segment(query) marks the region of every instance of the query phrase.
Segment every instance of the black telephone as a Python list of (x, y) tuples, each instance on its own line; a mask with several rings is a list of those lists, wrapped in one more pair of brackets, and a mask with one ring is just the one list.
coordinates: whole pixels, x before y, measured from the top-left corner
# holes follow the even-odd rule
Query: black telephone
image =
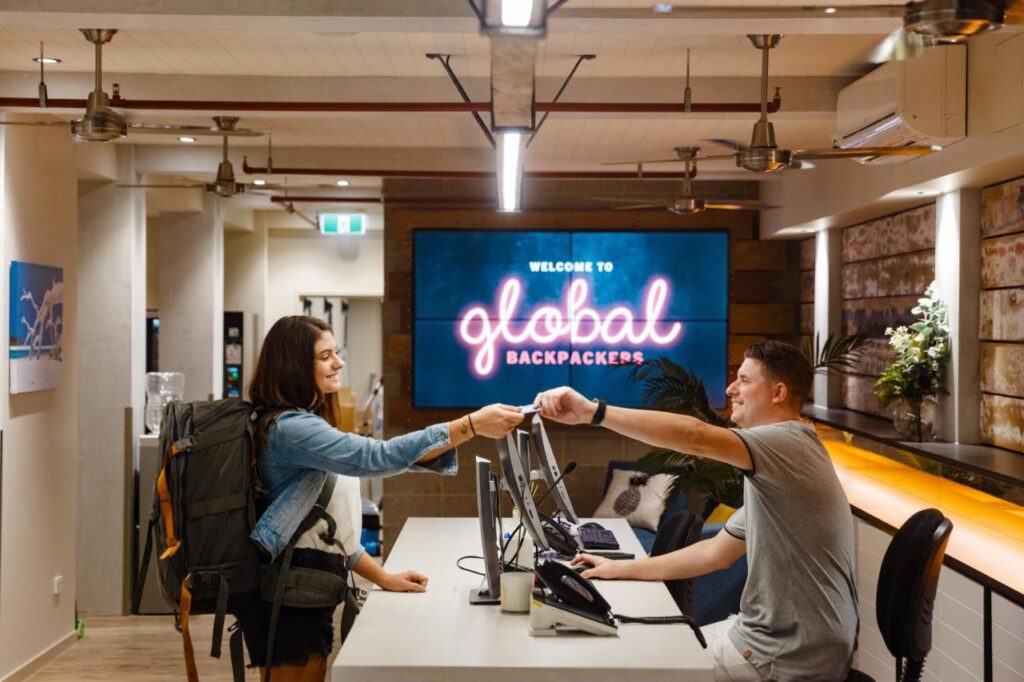
[(589, 613), (596, 617), (606, 620), (611, 620), (611, 608), (609, 604), (590, 582), (565, 565), (555, 561), (547, 561), (536, 565), (536, 572), (542, 583), (552, 594), (565, 604)]
[(555, 519), (543, 513), (539, 513), (542, 528), (550, 548), (556, 551), (561, 557), (570, 559), (576, 555), (580, 549), (578, 544), (571, 534)]
[(623, 623), (662, 624), (685, 624), (689, 626), (701, 646), (706, 649), (707, 643), (696, 621), (688, 615), (652, 617), (633, 617), (612, 613), (610, 605), (589, 581), (565, 565), (554, 560), (537, 563), (535, 570), (542, 584), (551, 594), (535, 594), (535, 598), (544, 606), (565, 612), (561, 618), (557, 616), (534, 620), (534, 611), (531, 610), (531, 634), (553, 634), (559, 626), (568, 626), (601, 635), (617, 635), (617, 621)]

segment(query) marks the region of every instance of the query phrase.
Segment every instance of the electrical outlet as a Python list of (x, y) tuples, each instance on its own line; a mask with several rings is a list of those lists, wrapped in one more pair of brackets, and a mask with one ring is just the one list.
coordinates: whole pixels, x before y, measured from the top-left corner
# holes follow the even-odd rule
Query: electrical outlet
[(61, 591), (63, 582), (63, 575), (58, 575), (53, 578), (53, 595), (59, 595)]

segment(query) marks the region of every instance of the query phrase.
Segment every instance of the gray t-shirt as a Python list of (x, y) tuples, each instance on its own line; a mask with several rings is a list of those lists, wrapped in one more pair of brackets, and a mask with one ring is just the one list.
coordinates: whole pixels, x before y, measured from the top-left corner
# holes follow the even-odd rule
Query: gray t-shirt
[(754, 467), (744, 480), (744, 504), (726, 524), (725, 531), (746, 542), (749, 571), (741, 600), (740, 614), (729, 634), (731, 641), (750, 661), (777, 682), (846, 680), (859, 625), (855, 578), (853, 521), (849, 504), (827, 453), (812, 427), (796, 420), (734, 431), (748, 447)]

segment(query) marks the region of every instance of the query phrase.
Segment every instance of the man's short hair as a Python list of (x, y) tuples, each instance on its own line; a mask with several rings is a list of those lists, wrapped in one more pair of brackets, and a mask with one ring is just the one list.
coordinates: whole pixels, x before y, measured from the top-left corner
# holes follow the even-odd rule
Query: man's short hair
[(758, 360), (763, 366), (768, 379), (785, 384), (789, 392), (791, 404), (798, 406), (809, 396), (813, 384), (814, 370), (810, 363), (801, 351), (793, 345), (778, 340), (767, 340), (750, 346), (744, 353), (744, 358)]

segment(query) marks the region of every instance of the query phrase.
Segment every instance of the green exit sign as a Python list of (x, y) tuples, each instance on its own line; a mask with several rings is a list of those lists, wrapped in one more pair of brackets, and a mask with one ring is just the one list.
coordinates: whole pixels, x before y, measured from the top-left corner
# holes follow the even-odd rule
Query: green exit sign
[(323, 213), (319, 215), (319, 227), (322, 234), (344, 234), (361, 235), (365, 233), (365, 216), (362, 214)]

